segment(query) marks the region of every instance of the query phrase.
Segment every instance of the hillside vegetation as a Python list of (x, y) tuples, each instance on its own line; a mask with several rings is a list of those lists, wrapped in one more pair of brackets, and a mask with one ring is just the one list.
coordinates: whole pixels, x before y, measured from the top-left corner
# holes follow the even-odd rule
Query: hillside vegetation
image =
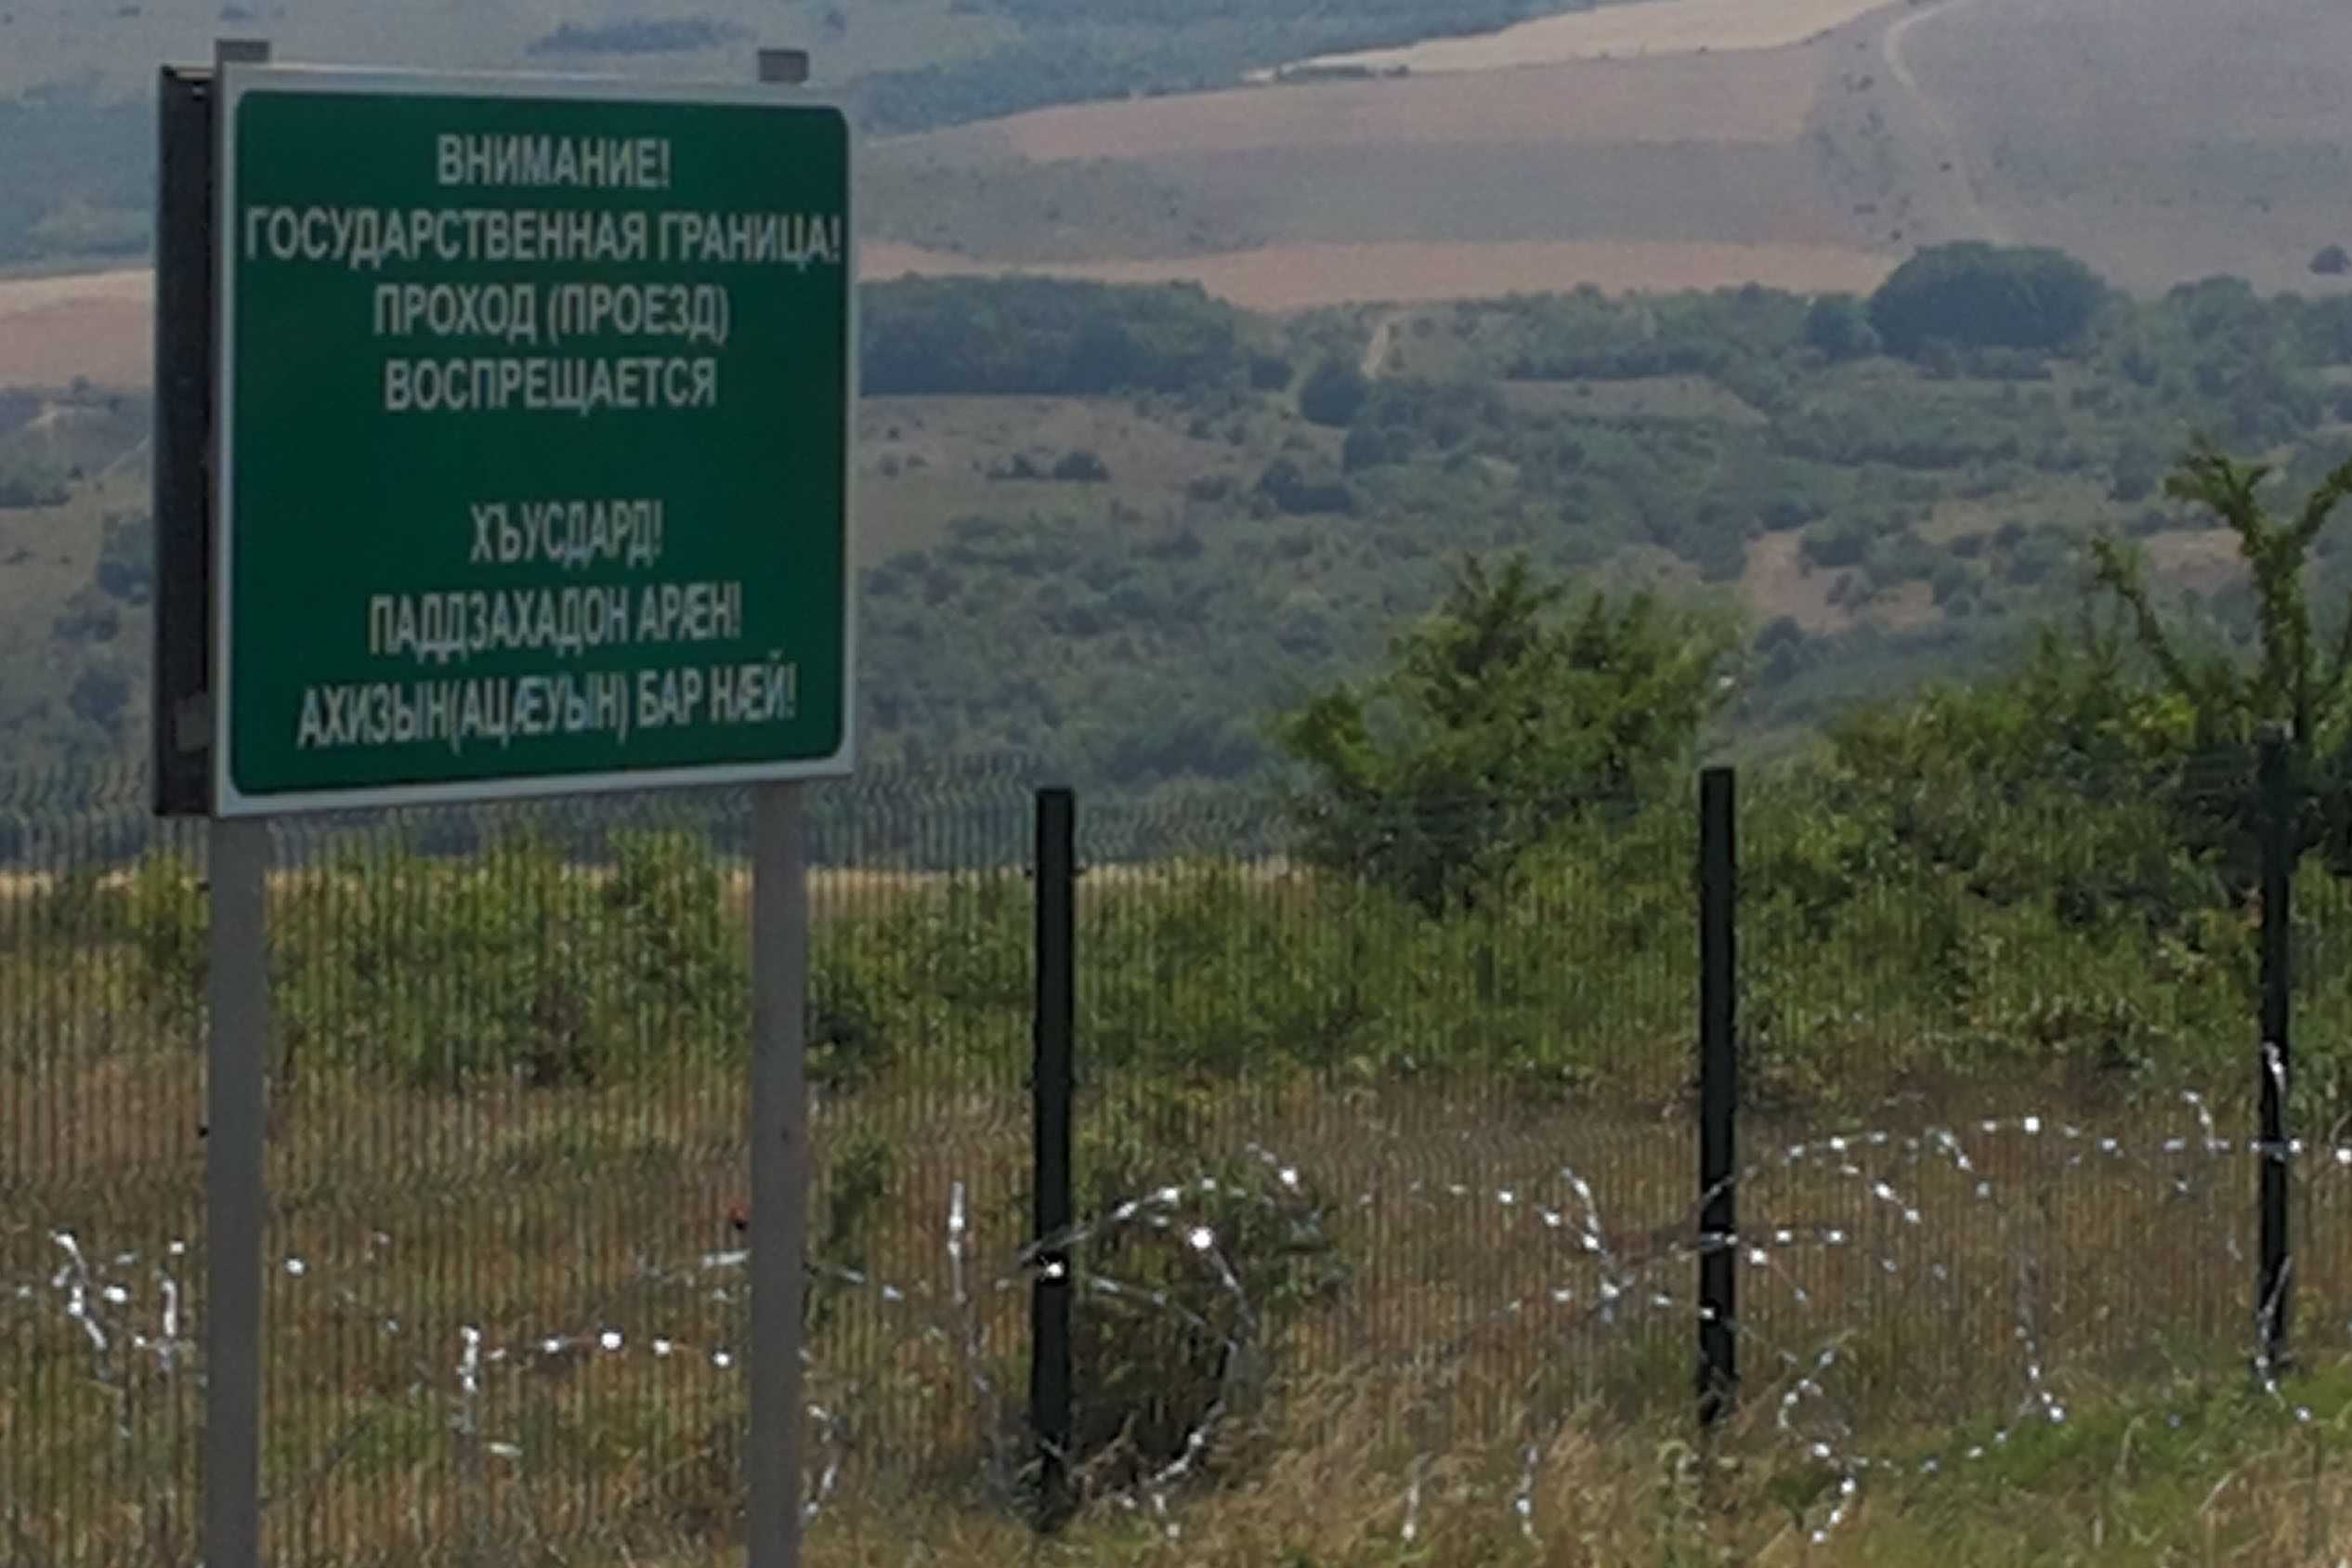
[[(1057, 1543), (1028, 1542), (1004, 1470), (1025, 1440), (996, 1390), (1020, 1386), (1036, 903), (1017, 791), (821, 792), (808, 1030), (815, 1162), (807, 1341), (828, 1487), (811, 1561), (895, 1561), (912, 1538), (965, 1561), (1139, 1561), (1170, 1548), (1336, 1562), (1751, 1561), (1814, 1535), (1806, 1561), (2096, 1561), (2107, 1537), (2267, 1560), (2342, 1539), (2344, 1186), (2352, 897), (2352, 672), (2341, 624), (2310, 601), (2307, 553), (2352, 484), (2348, 464), (2303, 496), (2210, 453), (2166, 477), (2258, 567), (2253, 646), (2198, 654), (2110, 543), (2087, 624), (2049, 634), (2020, 671), (1851, 715), (1803, 759), (1742, 779), (1739, 1017), (1744, 1091), (1744, 1408), (1704, 1449), (1689, 1445), (1691, 998), (1696, 982), (1689, 766), (1732, 648), (1711, 619), (1638, 594), (1574, 594), (1519, 561), (1466, 565), (1362, 680), (1328, 685), (1289, 711), (1276, 741), (1297, 766), (1287, 796), (1138, 810), (1090, 801), (1077, 910), (1081, 1065), (1078, 1456), (1095, 1501)], [(529, 1511), (481, 1509), (473, 1540), (563, 1541), (579, 1561), (694, 1559), (733, 1541), (741, 1391), (739, 1305), (694, 1256), (741, 1193), (748, 890), (726, 808), (680, 796), (608, 812), (419, 814), (303, 834), (272, 881), (274, 1246), (298, 1260), (272, 1293), (272, 1366), (303, 1370), (272, 1411), (272, 1473), (315, 1474), (314, 1546), (362, 1564), (429, 1554), (481, 1492), (462, 1458), (487, 1431), (529, 1487)], [(205, 904), (189, 835), (146, 849), (92, 811), (73, 861), (0, 815), (0, 853), (54, 871), (0, 883), (0, 1018), (14, 1041), (27, 1209), (83, 1225), (125, 1280), (196, 1200)], [(2301, 1371), (2278, 1390), (2247, 1386), (2241, 1215), (2258, 968), (2248, 738), (2278, 721), (2300, 742), (2294, 1124), (2317, 1141), (2295, 1165)], [(167, 1411), (180, 1374), (91, 1353), (83, 1320), (50, 1313), (9, 1392), (49, 1437), (19, 1459), (21, 1537), (114, 1556), (168, 1535), (192, 1477)], [(486, 1335), (498, 1378), (419, 1379), (416, 1350)], [(0, 1234), (0, 1279), (56, 1267), (53, 1236)], [(1145, 1535), (1118, 1500), (1153, 1474), (1169, 1509)], [(682, 1457), (657, 1485), (617, 1484), (648, 1448)]]
[[(1758, 289), (1627, 300), (1585, 293), (1430, 308), (1252, 318), (1187, 289), (980, 281), (905, 281), (869, 289), (861, 460), (865, 733), (882, 763), (1016, 753), (1089, 788), (1135, 795), (1179, 783), (1262, 777), (1268, 716), (1331, 676), (1362, 669), (1397, 620), (1431, 605), (1461, 552), (1522, 549), (1545, 571), (1713, 603), (1745, 618), (1744, 655), (1710, 743), (1741, 751), (1798, 736), (1857, 698), (1897, 692), (1930, 674), (1997, 669), (2037, 624), (2078, 603), (2087, 531), (2112, 528), (2145, 543), (2156, 593), (2185, 595), (2222, 635), (2252, 626), (2253, 600), (2227, 535), (2161, 493), (2164, 471), (2201, 432), (2308, 482), (2352, 446), (2352, 299), (2266, 298), (2222, 278), (2135, 303), (2054, 253), (1964, 248), (1927, 253), (1870, 298), (1804, 297)], [(98, 392), (60, 391), (0, 406), (0, 733), (17, 767), (124, 756), (139, 745), (145, 638), (139, 405)], [(2332, 533), (2314, 544), (2323, 599), (2352, 580), (2352, 557)]]

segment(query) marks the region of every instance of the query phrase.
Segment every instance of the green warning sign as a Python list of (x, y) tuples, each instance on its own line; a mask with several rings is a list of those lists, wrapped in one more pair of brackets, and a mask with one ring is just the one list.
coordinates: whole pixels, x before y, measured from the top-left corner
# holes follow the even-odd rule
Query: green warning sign
[(229, 66), (223, 74), (216, 221), (216, 809), (232, 815), (839, 774), (851, 767), (853, 636), (849, 496), (855, 331), (850, 132), (839, 110), (764, 91)]

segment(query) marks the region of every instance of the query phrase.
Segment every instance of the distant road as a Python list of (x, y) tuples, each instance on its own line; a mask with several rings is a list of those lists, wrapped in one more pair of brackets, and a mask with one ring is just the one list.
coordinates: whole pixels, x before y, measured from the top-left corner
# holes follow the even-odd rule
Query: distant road
[(1941, 0), (1936, 4), (1920, 7), (1895, 21), (1881, 37), (1882, 52), (1890, 76), (1909, 95), (1936, 145), (1932, 151), (1949, 166), (1950, 182), (1956, 188), (1964, 229), (1969, 234), (2001, 245), (2013, 242), (2009, 229), (1985, 206), (1968, 165), (1963, 142), (1939, 105), (1921, 85), (1911, 65), (1905, 47), (1911, 31), (1923, 21), (1962, 9), (1975, 0)]

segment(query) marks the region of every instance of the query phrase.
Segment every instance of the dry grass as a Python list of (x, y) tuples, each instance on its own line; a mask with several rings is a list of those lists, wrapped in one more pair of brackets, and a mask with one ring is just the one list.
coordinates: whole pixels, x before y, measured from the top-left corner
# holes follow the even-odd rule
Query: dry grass
[[(1678, 1238), (1691, 1150), (1687, 1124), (1544, 1111), (1400, 1085), (1371, 1093), (1308, 1081), (1236, 1083), (1156, 1175), (1174, 1180), (1252, 1139), (1300, 1171), (1357, 1273), (1339, 1301), (1291, 1322), (1290, 1392), (1209, 1450), (1217, 1484), (1173, 1489), (1174, 1536), (1105, 1501), (1047, 1561), (1666, 1562), (1668, 1535), (1752, 1561), (1926, 1561), (1939, 1491), (1867, 1473), (1863, 1505), (1826, 1548), (1806, 1557), (1782, 1493), (1822, 1480), (1770, 1418), (1803, 1366), (1823, 1384), (1798, 1422), (1848, 1454), (1940, 1454), (2031, 1398), (2030, 1360), (2076, 1411), (2229, 1369), (2241, 1311), (2244, 1175), (2236, 1156), (2157, 1152), (2188, 1115), (2110, 1122), (2144, 1159), (2103, 1164), (2092, 1127), (1963, 1130), (1973, 1171), (1860, 1138), (1793, 1156), (1757, 1125), (1744, 1214), (1771, 1263), (1742, 1271), (1751, 1412), (1707, 1480), (1662, 1454), (1685, 1402), (1687, 1319), (1648, 1293), (1687, 1301), (1692, 1263)], [(687, 1070), (615, 1090), (421, 1094), (308, 1072), (279, 1096), (272, 1126), (271, 1486), (303, 1500), (272, 1515), (285, 1550), (351, 1563), (460, 1561), (541, 1545), (583, 1561), (713, 1561), (730, 1546), (740, 1400), (741, 1304), (698, 1255), (731, 1241), (724, 1211), (743, 1192), (740, 1079)], [(1038, 1548), (1003, 1507), (971, 1496), (990, 1427), (975, 1368), (1017, 1400), (1026, 1293), (1013, 1265), (1027, 1141), (1023, 1091), (960, 1072), (946, 1055), (819, 1110), (817, 1158), (833, 1179), (850, 1144), (879, 1135), (896, 1161), (865, 1261), (905, 1299), (854, 1295), (816, 1341), (814, 1396), (859, 1421), (811, 1561), (899, 1562), (916, 1546), (960, 1563), (1031, 1561)], [(6, 1086), (12, 1213), (72, 1230), (130, 1297), (101, 1322), (152, 1332), (159, 1306), (152, 1267), (198, 1218), (200, 1076), (191, 1056), (150, 1045), (127, 998), (91, 979), (72, 996), (10, 994), (12, 1040), (37, 1045)], [(55, 1291), (37, 1289), (21, 1358), (0, 1383), (0, 1440), (33, 1537), (132, 1551), (140, 1483), (187, 1507), (192, 1391), (137, 1354), (95, 1362)], [(2315, 1352), (2352, 1283), (2352, 1235), (2319, 1225), (2300, 1261)], [(2303, 1525), (2305, 1496), (2241, 1485), (2203, 1513), (2226, 1542)], [(1594, 1262), (1566, 1165), (1589, 1176), (1623, 1295), (1614, 1326), (1595, 1316), (1612, 1271)], [(59, 1253), (39, 1231), (0, 1224), (0, 1287), (48, 1277)], [(945, 1221), (958, 1183), (970, 1218), (969, 1312), (954, 1308)], [(2214, 1483), (2290, 1465), (2291, 1439), (2271, 1437), (2276, 1453), (2215, 1456)], [(2072, 1511), (2130, 1505), (2072, 1490), (2028, 1496), (2055, 1530)], [(1511, 1510), (1525, 1442), (1535, 1442), (1530, 1545)], [(121, 1010), (112, 1056), (76, 1066), (96, 1025)], [(463, 1392), (464, 1329), (484, 1335), (481, 1393)], [(1114, 1078), (1091, 1083), (1088, 1116), (1106, 1116), (1131, 1091)], [(146, 1412), (133, 1443), (113, 1435), (123, 1399)], [(1417, 1473), (1419, 1548), (1398, 1540)], [(2016, 1528), (2016, 1497), (1971, 1527)]]
[(2152, 569), (2183, 588), (2208, 595), (2245, 578), (2246, 570), (2237, 537), (2227, 529), (2177, 529), (2152, 535), (2141, 542)]
[(2262, 288), (2335, 293), (2344, 283), (2312, 276), (2306, 264), (2319, 246), (2345, 240), (2344, 150), (2352, 131), (2352, 10), (2326, 0), (2248, 0), (2219, 8), (2198, 0), (2145, 0), (2129, 6), (2055, 0), (1974, 0), (1927, 18), (1903, 37), (1902, 59), (1937, 115), (1954, 134), (1957, 156), (1995, 221), (2021, 242), (2062, 244), (2124, 286), (2151, 293), (2178, 281), (2231, 271)]
[(1810, 570), (1802, 558), (1801, 536), (1794, 532), (1770, 535), (1750, 542), (1741, 584), (1742, 597), (1761, 621), (1789, 617), (1810, 634), (1823, 634), (1846, 630), (1855, 623), (1855, 616), (1847, 606), (1830, 602), (1831, 591), (1839, 581), (1852, 572)]

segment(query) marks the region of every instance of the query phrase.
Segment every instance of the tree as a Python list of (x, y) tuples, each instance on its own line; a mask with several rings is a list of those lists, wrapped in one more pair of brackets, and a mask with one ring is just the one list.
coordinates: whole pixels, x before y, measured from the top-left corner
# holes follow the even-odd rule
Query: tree
[(2316, 253), (2309, 265), (2309, 268), (2315, 275), (2337, 277), (2352, 273), (2352, 255), (2341, 243), (2331, 243)]
[(1873, 326), (1862, 302), (1850, 294), (1828, 294), (1816, 299), (1807, 312), (1804, 329), (1805, 342), (1834, 362), (1867, 357), (1879, 351), (1881, 346), (1877, 331)]
[(2003, 248), (1973, 241), (1923, 249), (1896, 270), (1871, 297), (1870, 321), (1891, 352), (1914, 357), (1934, 344), (2024, 348), (2058, 348), (2074, 341), (2089, 325), (2106, 295), (2106, 285), (2085, 265), (2058, 250), (2042, 247)]
[(1594, 592), (1568, 617), (1555, 615), (1570, 596), (1565, 585), (1540, 583), (1522, 556), (1492, 572), (1474, 556), (1461, 566), (1441, 608), (1392, 641), (1389, 668), (1365, 685), (1332, 687), (1276, 722), (1273, 738), (1299, 769), (1290, 803), (1313, 861), (1388, 885), (1432, 914), (1471, 907), (1556, 827), (1601, 804), (1623, 801), (1688, 762), (1703, 723), (1719, 708), (1734, 645), (1730, 627), (1638, 594), (1616, 605)]
[(2093, 539), (2094, 582), (2126, 606), (2139, 644), (2168, 687), (2193, 713), (2198, 739), (2207, 745), (2249, 743), (2265, 724), (2282, 724), (2293, 738), (2306, 745), (2342, 744), (2347, 678), (2352, 673), (2352, 607), (2324, 655), (2315, 632), (2305, 580), (2312, 547), (2337, 504), (2352, 492), (2352, 461), (2340, 464), (2324, 477), (2290, 521), (2272, 517), (2257, 492), (2272, 472), (2266, 464), (2239, 463), (2212, 448), (2201, 447), (2185, 459), (2164, 484), (2168, 497), (2205, 507), (2238, 536), (2240, 552), (2250, 571), (2256, 607), (2255, 645), (2251, 664), (2225, 646), (2193, 656), (2158, 611), (2137, 552), (2109, 535)]
[(2188, 455), (2165, 484), (2169, 497), (2204, 507), (2234, 532), (2251, 580), (2254, 615), (2251, 650), (2216, 636), (2201, 651), (2160, 612), (2137, 552), (2110, 535), (2093, 539), (2094, 582), (2123, 606), (2139, 647), (2183, 723), (2186, 756), (2205, 788), (2183, 804), (2237, 856), (2242, 884), (2254, 800), (2242, 763), (2248, 748), (2267, 726), (2279, 726), (2293, 745), (2306, 804), (2297, 831), (2303, 847), (2328, 841), (2343, 857), (2352, 847), (2352, 600), (2332, 635), (2323, 639), (2315, 625), (2306, 580), (2313, 546), (2338, 504), (2352, 492), (2352, 460), (2329, 470), (2290, 517), (2274, 517), (2258, 493), (2273, 471), (2266, 464), (2240, 463), (2206, 445)]

